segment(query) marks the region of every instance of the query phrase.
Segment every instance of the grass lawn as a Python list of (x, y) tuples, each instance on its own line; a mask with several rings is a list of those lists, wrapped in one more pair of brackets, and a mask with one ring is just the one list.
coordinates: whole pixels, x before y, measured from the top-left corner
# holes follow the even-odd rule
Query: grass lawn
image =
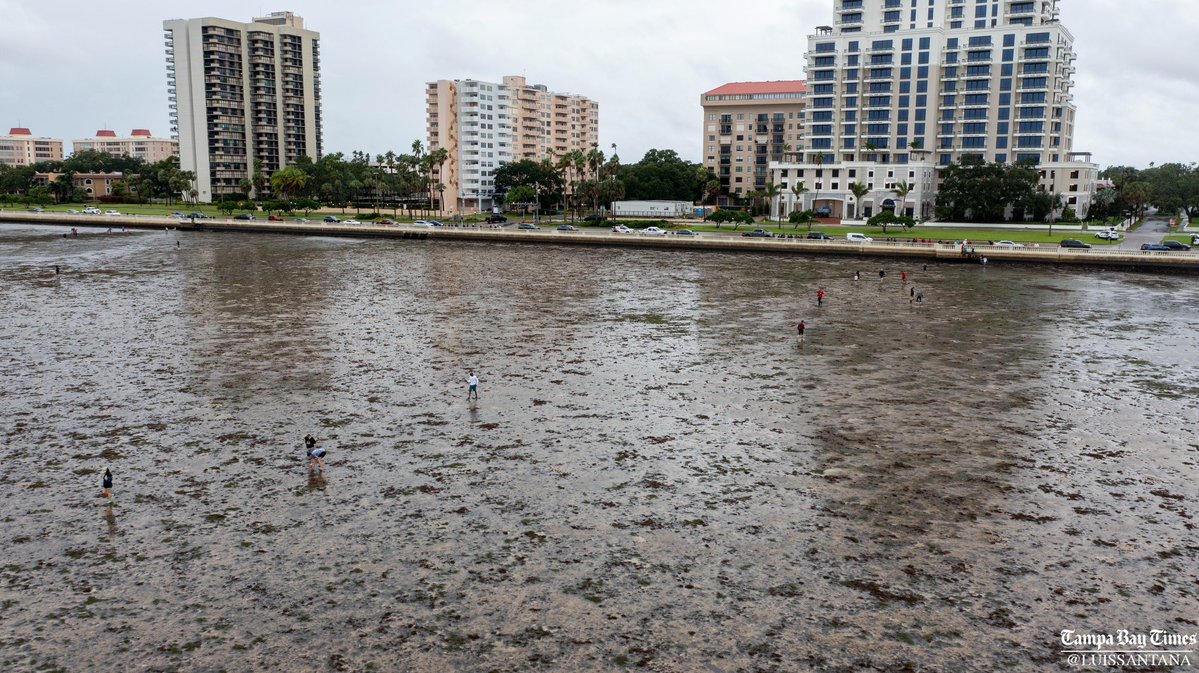
[[(809, 231), (825, 233), (837, 239), (843, 239), (846, 233), (859, 232), (878, 240), (894, 238), (898, 241), (910, 241), (916, 239), (954, 242), (965, 239), (980, 244), (984, 242), (1005, 240), (1026, 244), (1033, 243), (1056, 246), (1064, 239), (1077, 239), (1096, 246), (1113, 245), (1119, 241), (1107, 241), (1094, 237), (1099, 229), (1084, 232), (1074, 231), (1055, 231), (1052, 235), (1047, 232), (1033, 231), (974, 229), (940, 229), (930, 226), (919, 226), (914, 229), (906, 231), (901, 228), (889, 227), (886, 233), (879, 227), (826, 226), (814, 225)], [(760, 222), (752, 225), (741, 225), (734, 229), (732, 224), (723, 224), (719, 228), (711, 224), (681, 224), (657, 225), (669, 230), (689, 228), (695, 231), (737, 234), (759, 228), (778, 234), (806, 236), (809, 230), (805, 223), (796, 228), (794, 224), (783, 222), (781, 228), (776, 222)], [(607, 228), (612, 223), (605, 223), (602, 228)]]

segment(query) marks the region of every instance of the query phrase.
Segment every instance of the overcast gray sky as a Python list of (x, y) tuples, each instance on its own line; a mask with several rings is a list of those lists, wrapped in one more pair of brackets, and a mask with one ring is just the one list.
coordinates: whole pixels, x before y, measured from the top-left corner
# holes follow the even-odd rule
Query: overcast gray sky
[[(832, 21), (833, 0), (596, 0), (581, 2), (554, 0), (340, 0), (295, 0), (263, 5), (227, 0), (152, 3), (141, 0), (0, 0), (0, 133), (20, 124), (41, 135), (72, 140), (109, 127), (125, 135), (133, 128), (150, 128), (157, 136), (168, 133), (165, 66), (161, 24), (164, 19), (214, 16), (243, 21), (270, 11), (291, 10), (304, 17), (308, 27), (321, 32), (326, 151), (406, 151), (414, 139), (425, 140), (424, 83), (429, 80), (467, 78), (497, 81), (505, 74), (522, 74), (552, 90), (583, 94), (600, 102), (601, 148), (616, 144), (623, 161), (636, 161), (650, 148), (668, 148), (698, 162), (702, 148), (700, 94), (728, 81), (802, 79), (807, 34)], [(1091, 150), (1100, 165), (1199, 160), (1199, 135), (1192, 131), (1199, 108), (1199, 76), (1190, 45), (1199, 23), (1195, 0), (1155, 0), (1145, 4), (1116, 0), (1063, 0), (1061, 21), (1075, 34), (1078, 55), (1076, 150)]]

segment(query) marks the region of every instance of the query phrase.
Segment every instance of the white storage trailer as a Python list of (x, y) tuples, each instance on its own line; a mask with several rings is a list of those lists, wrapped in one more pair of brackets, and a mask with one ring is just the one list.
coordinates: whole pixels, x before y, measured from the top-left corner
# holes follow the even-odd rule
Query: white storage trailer
[(693, 203), (682, 201), (643, 200), (641, 201), (617, 201), (612, 204), (612, 216), (619, 217), (667, 218), (688, 217), (693, 217), (694, 208)]

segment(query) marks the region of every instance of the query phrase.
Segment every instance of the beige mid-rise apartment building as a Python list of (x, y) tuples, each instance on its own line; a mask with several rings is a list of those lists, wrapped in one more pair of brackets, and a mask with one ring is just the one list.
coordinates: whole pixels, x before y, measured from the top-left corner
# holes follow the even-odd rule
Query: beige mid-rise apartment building
[[(122, 183), (126, 180), (124, 174), (120, 172), (113, 172), (109, 173), (73, 173), (73, 184), (75, 189), (86, 194), (88, 198), (95, 199), (106, 196), (112, 196), (118, 183)], [(35, 173), (32, 178), (33, 185), (48, 186), (58, 181), (63, 173)], [(136, 192), (135, 185), (125, 185), (130, 191)]]
[(318, 160), (322, 151), (322, 128), (319, 33), (305, 29), (303, 19), (289, 12), (277, 12), (245, 23), (216, 18), (164, 21), (172, 131), (178, 137), (181, 169), (196, 172), (199, 201), (208, 202), (225, 194), (244, 193), (243, 182), (251, 178), (256, 160), (262, 160), (266, 176), (296, 162), (303, 155)]
[(726, 205), (731, 199), (764, 188), (769, 178), (768, 162), (784, 160), (784, 153), (802, 147), (805, 81), (792, 81), (738, 82), (726, 84), (703, 94), (701, 100), (704, 116), (704, 165), (718, 176), (721, 186), (720, 205)]
[(495, 198), (494, 171), (503, 164), (528, 159), (537, 160), (578, 150), (586, 152), (598, 146), (598, 103), (583, 96), (552, 92), (544, 85), (529, 85), (523, 76), (506, 76), (498, 83), (475, 80), (443, 80), (427, 83), (428, 151), (445, 148), (450, 157), (433, 179), (444, 185), (444, 209), (450, 212), (476, 212), (490, 210), (501, 205)]
[(64, 140), (34, 137), (29, 128), (17, 127), (11, 129), (8, 135), (0, 135), (0, 164), (15, 167), (21, 167), (33, 165), (45, 161), (61, 161), (64, 157)]
[(103, 152), (117, 157), (126, 156), (143, 160), (147, 163), (152, 164), (178, 155), (178, 141), (170, 138), (155, 138), (148, 129), (134, 129), (129, 137), (119, 137), (113, 130), (97, 130), (95, 137), (72, 140), (73, 150), (75, 154), (87, 151)]

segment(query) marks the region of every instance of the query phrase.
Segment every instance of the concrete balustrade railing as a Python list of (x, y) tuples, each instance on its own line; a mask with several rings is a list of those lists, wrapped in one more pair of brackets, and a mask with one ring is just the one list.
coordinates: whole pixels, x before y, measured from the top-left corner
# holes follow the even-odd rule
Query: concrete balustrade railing
[(983, 256), (991, 262), (1008, 262), (1199, 270), (1199, 252), (1155, 252), (1106, 247), (1079, 249), (1046, 246), (1017, 248), (972, 244), (973, 254), (963, 255), (959, 245), (902, 241), (851, 242), (843, 239), (823, 240), (800, 238), (754, 238), (706, 233), (700, 236), (624, 234), (593, 230), (562, 232), (552, 228), (521, 230), (513, 226), (469, 225), (437, 227), (419, 227), (408, 224), (397, 225), (272, 222), (263, 220), (205, 219), (195, 221), (165, 217), (121, 215), (106, 216), (0, 211), (0, 221), (96, 228), (121, 227), (139, 229), (176, 228), (182, 230), (217, 231), (312, 235), (553, 244), (567, 245), (653, 247), (669, 249), (728, 251), (751, 251), (799, 254), (826, 254), (934, 260), (944, 262), (978, 263)]

